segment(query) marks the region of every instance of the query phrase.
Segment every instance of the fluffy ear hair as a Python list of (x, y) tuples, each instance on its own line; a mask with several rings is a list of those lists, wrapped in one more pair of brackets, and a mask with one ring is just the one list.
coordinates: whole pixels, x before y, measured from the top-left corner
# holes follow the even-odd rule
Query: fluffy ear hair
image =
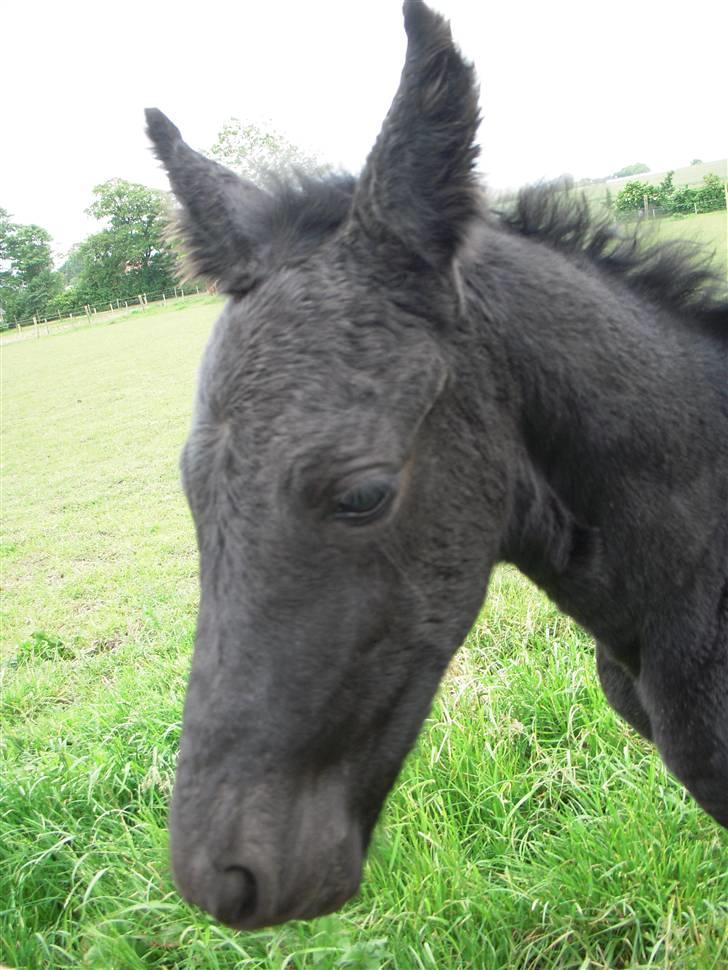
[(250, 228), (267, 204), (268, 195), (248, 181), (242, 179), (226, 168), (194, 151), (184, 142), (177, 127), (159, 109), (146, 109), (147, 133), (154, 146), (155, 152), (167, 171), (172, 188), (182, 207), (179, 223), (182, 237), (188, 247), (191, 272), (214, 279), (224, 293), (244, 293), (256, 283), (263, 272), (256, 246), (251, 241)]
[(399, 88), (378, 138), (361, 174), (352, 210), (352, 228), (362, 230), (390, 259), (414, 257), (437, 269), (447, 266), (465, 235), (469, 224), (480, 208), (480, 190), (473, 169), (479, 151), (474, 141), (479, 120), (478, 93), (472, 66), (465, 62), (453, 43), (448, 23), (419, 0), (405, 0), (403, 10), (408, 46)]

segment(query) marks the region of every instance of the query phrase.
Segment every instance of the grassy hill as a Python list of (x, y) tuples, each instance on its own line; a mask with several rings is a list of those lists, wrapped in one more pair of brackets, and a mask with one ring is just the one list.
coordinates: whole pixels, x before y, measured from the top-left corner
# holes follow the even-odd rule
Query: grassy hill
[[(704, 176), (713, 173), (724, 179), (728, 178), (728, 159), (724, 158), (673, 169), (673, 180), (676, 187), (688, 186), (695, 187), (702, 185)], [(605, 181), (583, 186), (584, 191), (590, 198), (603, 199), (608, 188), (614, 197), (628, 182), (636, 180), (646, 182), (650, 184), (659, 184), (667, 174), (667, 170), (656, 170), (645, 173), (618, 178), (605, 179)]]
[[(728, 177), (728, 159), (723, 158), (716, 160), (674, 169), (673, 181), (676, 186), (688, 186), (692, 187), (701, 185), (705, 175), (713, 173), (724, 179)], [(657, 170), (642, 174), (607, 180), (606, 185), (615, 193), (621, 190), (626, 183), (633, 180), (645, 181), (651, 184), (657, 184), (667, 175), (667, 170), (661, 171)]]

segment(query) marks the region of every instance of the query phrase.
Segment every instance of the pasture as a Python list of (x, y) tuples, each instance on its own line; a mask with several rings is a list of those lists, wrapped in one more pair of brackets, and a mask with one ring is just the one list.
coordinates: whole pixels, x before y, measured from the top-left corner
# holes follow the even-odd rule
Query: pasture
[(0, 711), (0, 962), (16, 968), (317, 968), (424, 970), (428, 968), (632, 968), (720, 970), (728, 965), (728, 835), (702, 813), (663, 768), (656, 753), (610, 711), (597, 684), (591, 640), (513, 570), (502, 567), (493, 578), (489, 601), (456, 659), (414, 754), (409, 758), (375, 836), (360, 895), (339, 914), (248, 934), (235, 934), (179, 901), (168, 875), (166, 817), (195, 622), (197, 565), (193, 529), (178, 484), (177, 455), (187, 429), (198, 357), (220, 304), (203, 298), (131, 315), (122, 321), (3, 347), (3, 633)]
[(728, 214), (726, 209), (687, 217), (677, 217), (655, 220), (655, 228), (659, 239), (677, 238), (700, 242), (714, 252), (717, 265), (721, 267), (728, 278)]

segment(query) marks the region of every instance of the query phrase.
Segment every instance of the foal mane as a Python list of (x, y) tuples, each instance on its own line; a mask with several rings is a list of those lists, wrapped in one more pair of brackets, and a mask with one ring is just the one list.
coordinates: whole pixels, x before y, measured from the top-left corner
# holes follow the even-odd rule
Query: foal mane
[(520, 190), (513, 204), (497, 212), (500, 222), (509, 230), (544, 243), (577, 261), (588, 260), (609, 276), (622, 279), (631, 289), (669, 311), (721, 329), (722, 335), (728, 338), (728, 294), (725, 283), (713, 262), (712, 252), (699, 243), (685, 240), (658, 241), (640, 225), (628, 232), (615, 223), (609, 214), (594, 214), (585, 195), (575, 191), (562, 182), (532, 185)]

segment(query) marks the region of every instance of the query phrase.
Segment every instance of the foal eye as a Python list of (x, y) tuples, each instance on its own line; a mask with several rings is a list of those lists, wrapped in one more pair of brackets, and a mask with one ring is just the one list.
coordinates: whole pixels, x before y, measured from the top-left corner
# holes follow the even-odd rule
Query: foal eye
[(372, 479), (349, 489), (339, 497), (336, 504), (335, 517), (342, 520), (346, 520), (358, 523), (368, 522), (376, 517), (386, 509), (394, 493), (391, 482), (379, 479)]

